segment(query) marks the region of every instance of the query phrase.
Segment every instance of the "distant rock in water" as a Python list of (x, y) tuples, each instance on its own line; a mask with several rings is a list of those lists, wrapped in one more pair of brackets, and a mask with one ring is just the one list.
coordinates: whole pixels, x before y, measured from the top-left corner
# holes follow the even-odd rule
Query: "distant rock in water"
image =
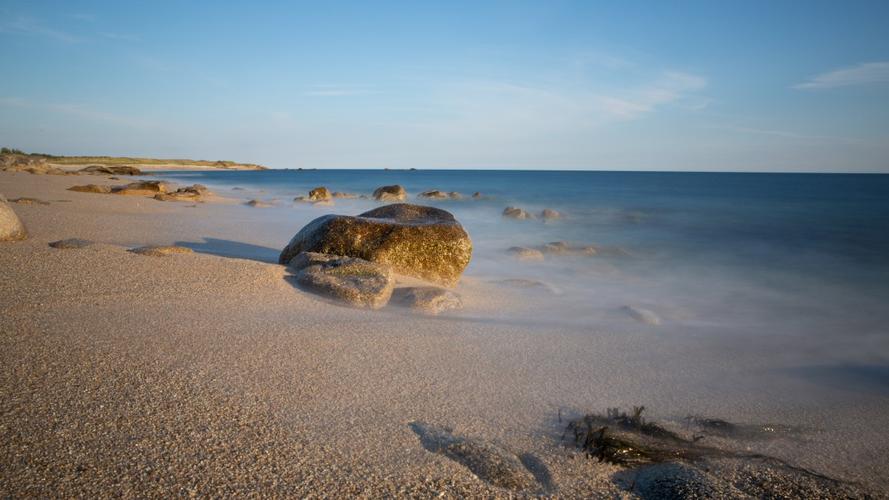
[(50, 247), (58, 249), (80, 249), (85, 248), (94, 244), (92, 241), (83, 239), (75, 238), (70, 238), (49, 243)]
[(401, 185), (389, 185), (377, 188), (373, 193), (373, 199), (380, 201), (404, 201), (406, 198), (406, 191)]
[(540, 217), (541, 219), (548, 220), (558, 219), (562, 218), (562, 214), (555, 210), (547, 208), (541, 211)]
[(140, 247), (129, 250), (130, 252), (141, 255), (158, 257), (167, 256), (174, 254), (192, 253), (194, 251), (190, 248), (177, 246), (143, 246), (145, 247)]
[(341, 192), (334, 192), (332, 193), (331, 194), (332, 198), (347, 199), (355, 199), (359, 198), (359, 195), (351, 193)]
[(355, 307), (377, 309), (386, 305), (391, 297), (394, 285), (394, 278), (389, 267), (357, 258), (309, 252), (302, 252), (290, 261), (290, 267), (297, 272), (296, 279), (297, 283), (310, 290), (346, 303)]
[(417, 195), (418, 198), (432, 199), (437, 200), (459, 200), (463, 198), (461, 194), (457, 192), (447, 192), (436, 190), (431, 190), (425, 191)]
[(561, 255), (593, 256), (600, 254), (600, 249), (593, 245), (573, 245), (564, 241), (558, 241), (545, 244), (540, 249), (544, 254)]
[(508, 248), (507, 252), (517, 259), (525, 261), (544, 261), (544, 254), (539, 250), (531, 248), (518, 246)]
[(533, 219), (533, 215), (523, 209), (517, 207), (513, 207), (509, 206), (511, 207), (506, 207), (502, 213), (503, 217), (522, 220)]
[(449, 286), (456, 284), (472, 256), (472, 243), (464, 229), (449, 212), (437, 208), (408, 204), (392, 204), (363, 213), (358, 216), (328, 215), (317, 218), (300, 230), (283, 250), (279, 258), (280, 264), (287, 264), (301, 252), (314, 252), (354, 257), (390, 266), (395, 272)]
[(492, 281), (492, 283), (513, 288), (531, 290), (541, 290), (554, 295), (561, 295), (562, 292), (558, 289), (549, 284), (537, 280), (517, 278), (512, 278), (506, 279)]
[(659, 316), (651, 310), (640, 308), (633, 306), (626, 305), (621, 307), (621, 311), (630, 317), (642, 323), (650, 325), (658, 325), (662, 322)]
[(442, 288), (429, 286), (421, 287), (408, 287), (398, 288), (394, 290), (391, 301), (392, 304), (413, 309), (429, 314), (436, 315), (444, 311), (461, 309), (463, 306), (462, 300), (459, 295), (453, 292)]
[(68, 188), (68, 190), (78, 192), (91, 193), (106, 194), (111, 193), (111, 187), (104, 185), (89, 184), (85, 185), (78, 185)]
[(159, 193), (154, 196), (154, 199), (161, 201), (198, 201), (205, 195), (210, 194), (209, 190), (204, 186), (200, 184), (193, 184), (195, 185), (180, 188), (175, 191), (167, 193)]
[(257, 208), (268, 208), (274, 206), (270, 203), (255, 199), (254, 199), (245, 203), (245, 205)]
[(0, 194), (0, 241), (16, 241), (25, 240), (28, 236), (26, 229), (17, 215), (7, 203), (5, 198)]
[(245, 189), (246, 188), (236, 186), (231, 188), (232, 191), (244, 191)]

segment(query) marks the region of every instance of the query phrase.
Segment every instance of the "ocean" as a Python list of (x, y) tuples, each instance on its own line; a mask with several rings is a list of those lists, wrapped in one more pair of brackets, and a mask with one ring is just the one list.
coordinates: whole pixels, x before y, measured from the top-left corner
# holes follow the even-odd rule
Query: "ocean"
[[(889, 175), (528, 171), (344, 170), (238, 171), (165, 172), (158, 175), (182, 183), (204, 183), (220, 195), (275, 201), (274, 208), (231, 207), (268, 244), (267, 250), (239, 255), (237, 250), (255, 247), (209, 243), (205, 250), (224, 255), (274, 261), (279, 250), (305, 222), (326, 213), (358, 214), (380, 204), (368, 199), (338, 199), (332, 207), (317, 207), (291, 201), (314, 187), (367, 195), (380, 185), (403, 184), (411, 202), (436, 206), (452, 212), (468, 231), (474, 243), (473, 259), (464, 277), (477, 280), (527, 279), (545, 282), (553, 293), (529, 292), (529, 314), (511, 320), (563, 323), (578, 326), (637, 329), (649, 327), (621, 313), (627, 306), (653, 312), (661, 323), (653, 328), (666, 335), (736, 335), (753, 340), (758, 335), (785, 335), (833, 360), (887, 367), (889, 354)], [(506, 252), (512, 246), (538, 247), (557, 240), (600, 249), (597, 255), (548, 255), (540, 262), (518, 261)], [(546, 207), (564, 214), (559, 220), (511, 220), (500, 215), (506, 206), (517, 206), (537, 215)], [(463, 200), (419, 200), (415, 195), (429, 189), (461, 192)], [(889, 378), (881, 382), (889, 393)]]

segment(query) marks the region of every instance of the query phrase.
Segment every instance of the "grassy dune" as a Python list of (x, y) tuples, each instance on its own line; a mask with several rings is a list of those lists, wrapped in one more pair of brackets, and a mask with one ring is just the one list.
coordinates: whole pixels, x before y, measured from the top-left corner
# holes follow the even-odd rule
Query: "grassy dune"
[(226, 169), (247, 169), (262, 170), (266, 168), (261, 165), (222, 160), (215, 161), (211, 160), (167, 159), (123, 157), (99, 156), (60, 156), (38, 153), (25, 153), (16, 149), (3, 148), (2, 154), (20, 154), (35, 158), (42, 158), (50, 163), (60, 165), (78, 165), (91, 164), (114, 165), (152, 166), (161, 165), (211, 167)]

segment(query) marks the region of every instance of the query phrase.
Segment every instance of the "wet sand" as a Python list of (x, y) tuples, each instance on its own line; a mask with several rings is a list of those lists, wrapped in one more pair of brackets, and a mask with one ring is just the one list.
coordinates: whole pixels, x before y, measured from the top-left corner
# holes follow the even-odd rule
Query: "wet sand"
[[(744, 422), (776, 422), (811, 429), (807, 436), (743, 443), (747, 449), (772, 455), (816, 471), (883, 491), (889, 471), (889, 390), (877, 377), (876, 386), (818, 384), (805, 377), (770, 378), (789, 340), (764, 338), (714, 342), (703, 336), (665, 337), (644, 326), (631, 325), (620, 331), (598, 325), (564, 324), (546, 316), (546, 302), (534, 301), (533, 292), (504, 289), (469, 274), (457, 287), (467, 308), (456, 316), (426, 317), (392, 309), (365, 311), (338, 306), (292, 287), (285, 267), (266, 262), (301, 226), (283, 228), (275, 238), (250, 232), (250, 221), (262, 217), (260, 209), (220, 203), (165, 203), (148, 198), (69, 192), (71, 184), (111, 182), (99, 177), (59, 177), (0, 172), (0, 192), (8, 198), (35, 197), (50, 205), (11, 205), (31, 233), (25, 242), (0, 243), (0, 388), (0, 437), (3, 453), (0, 494), (15, 496), (297, 495), (302, 496), (506, 496), (513, 493), (482, 481), (461, 464), (425, 449), (410, 424), (416, 421), (454, 428), (455, 432), (535, 457), (549, 478), (527, 496), (540, 493), (569, 497), (630, 497), (613, 479), (620, 467), (590, 460), (558, 441), (564, 427), (557, 415), (642, 404), (664, 422), (699, 413)], [(191, 243), (196, 253), (149, 258), (126, 251), (132, 246)], [(57, 250), (47, 243), (66, 238), (85, 238), (99, 243), (83, 249)], [(200, 251), (207, 237), (228, 241), (233, 258)]]

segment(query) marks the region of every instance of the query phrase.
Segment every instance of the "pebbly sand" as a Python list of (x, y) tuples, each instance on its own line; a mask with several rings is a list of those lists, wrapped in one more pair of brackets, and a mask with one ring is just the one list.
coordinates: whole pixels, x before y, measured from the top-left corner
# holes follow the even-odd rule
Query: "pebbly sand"
[[(427, 317), (392, 308), (369, 312), (336, 305), (292, 287), (285, 268), (262, 259), (283, 247), (302, 221), (271, 235), (251, 228), (263, 218), (261, 209), (222, 203), (163, 203), (148, 198), (67, 192), (86, 178), (0, 172), (0, 192), (8, 198), (34, 197), (51, 204), (11, 205), (31, 233), (25, 242), (0, 243), (0, 388), (1, 495), (12, 497), (222, 495), (485, 497), (544, 494), (565, 497), (634, 497), (615, 480), (622, 468), (592, 460), (559, 441), (565, 425), (557, 416), (644, 404), (653, 418), (669, 424), (693, 413), (742, 422), (771, 422), (806, 428), (804, 435), (720, 445), (771, 455), (829, 476), (885, 493), (889, 467), (889, 398), (886, 391), (851, 390), (771, 373), (785, 361), (787, 339), (766, 337), (714, 341), (700, 335), (667, 338), (644, 326), (581, 325), (557, 321), (532, 291), (504, 288), (469, 274), (457, 285), (467, 307), (459, 315)], [(535, 458), (539, 489), (521, 493), (497, 488), (442, 454), (427, 451), (410, 424), (422, 421)], [(126, 252), (132, 246), (191, 243), (196, 252), (153, 258)], [(228, 241), (235, 258), (201, 252), (207, 238)], [(84, 238), (98, 243), (82, 249), (58, 250), (47, 244), (64, 238)], [(92, 175), (88, 183), (115, 183)]]

